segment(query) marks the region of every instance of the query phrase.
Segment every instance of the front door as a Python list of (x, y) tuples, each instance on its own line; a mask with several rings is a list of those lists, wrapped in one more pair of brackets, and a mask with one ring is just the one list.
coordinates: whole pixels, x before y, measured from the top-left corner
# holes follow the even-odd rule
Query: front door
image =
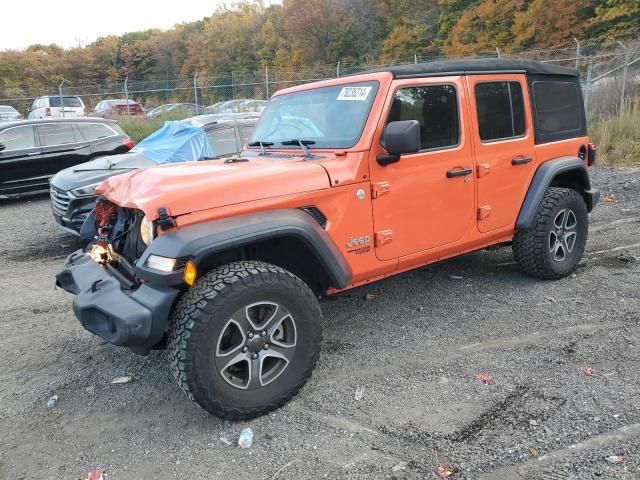
[[(473, 170), (474, 166), (473, 153), (466, 123), (462, 120), (465, 116), (467, 101), (464, 80), (459, 77), (441, 77), (437, 79), (403, 80), (395, 82), (386, 103), (387, 107), (382, 122), (405, 120), (416, 120), (420, 123), (421, 149), (418, 153), (403, 155), (397, 163), (381, 166), (375, 161), (375, 155), (383, 150), (378, 144), (373, 147), (370, 161), (374, 218), (376, 254), (380, 260), (388, 260), (424, 251), (460, 240), (466, 232), (475, 227), (475, 192)], [(378, 132), (382, 130), (383, 125), (378, 125)]]
[(490, 232), (514, 224), (529, 183), (535, 164), (535, 152), (529, 99), (525, 75), (511, 74), (503, 75), (478, 75), (468, 77), (469, 89), (472, 96), (471, 109), (472, 128), (476, 154), (478, 195), (478, 228), (480, 232)]
[(8, 128), (0, 132), (0, 194), (4, 193), (9, 194), (28, 190), (32, 187), (46, 185), (41, 152), (35, 137), (34, 127), (30, 125), (23, 125)]

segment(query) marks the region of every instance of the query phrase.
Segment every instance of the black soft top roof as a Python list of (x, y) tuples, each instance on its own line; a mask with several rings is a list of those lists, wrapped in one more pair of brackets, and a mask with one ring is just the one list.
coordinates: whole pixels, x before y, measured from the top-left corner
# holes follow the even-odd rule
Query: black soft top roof
[(563, 67), (553, 64), (529, 60), (507, 59), (488, 58), (486, 59), (466, 59), (439, 61), (424, 63), (383, 67), (359, 73), (389, 72), (393, 74), (394, 78), (404, 78), (451, 75), (470, 74), (478, 73), (483, 74), (496, 72), (503, 73), (518, 73), (580, 77), (577, 69)]

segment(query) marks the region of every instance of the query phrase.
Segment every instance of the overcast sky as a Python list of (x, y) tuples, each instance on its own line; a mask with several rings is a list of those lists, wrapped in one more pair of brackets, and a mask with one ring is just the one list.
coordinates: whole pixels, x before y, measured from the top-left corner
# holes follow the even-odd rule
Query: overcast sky
[(36, 43), (48, 44), (53, 43), (66, 47), (77, 46), (79, 41), (83, 45), (103, 36), (153, 28), (167, 29), (177, 23), (197, 20), (210, 15), (218, 5), (232, 2), (221, 0), (109, 0), (102, 2), (91, 0), (3, 0), (2, 5), (2, 14), (0, 18), (0, 49), (21, 49)]

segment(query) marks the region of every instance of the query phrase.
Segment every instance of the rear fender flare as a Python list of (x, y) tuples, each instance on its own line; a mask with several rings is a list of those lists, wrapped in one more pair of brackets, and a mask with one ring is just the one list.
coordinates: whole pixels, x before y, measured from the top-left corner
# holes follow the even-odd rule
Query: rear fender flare
[(592, 210), (598, 200), (599, 194), (598, 190), (592, 190), (590, 180), (585, 161), (577, 157), (568, 156), (564, 156), (542, 163), (535, 173), (528, 190), (516, 221), (516, 230), (525, 230), (531, 227), (534, 221), (536, 213), (548, 188), (553, 185), (555, 179), (562, 175), (569, 174), (572, 178), (580, 187), (580, 192), (583, 196), (587, 205), (588, 211)]

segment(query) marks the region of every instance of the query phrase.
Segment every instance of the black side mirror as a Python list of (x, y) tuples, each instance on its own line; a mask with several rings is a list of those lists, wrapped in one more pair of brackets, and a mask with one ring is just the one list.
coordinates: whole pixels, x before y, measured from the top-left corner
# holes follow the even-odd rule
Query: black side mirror
[(6, 146), (5, 145), (0, 143), (0, 151), (2, 151), (6, 149)]
[(407, 120), (405, 121), (396, 121), (388, 123), (385, 128), (382, 136), (383, 144), (389, 155), (379, 155), (377, 158), (378, 163), (382, 166), (397, 162), (402, 154), (415, 153), (419, 151), (421, 146), (420, 131), (420, 126), (418, 120)]

